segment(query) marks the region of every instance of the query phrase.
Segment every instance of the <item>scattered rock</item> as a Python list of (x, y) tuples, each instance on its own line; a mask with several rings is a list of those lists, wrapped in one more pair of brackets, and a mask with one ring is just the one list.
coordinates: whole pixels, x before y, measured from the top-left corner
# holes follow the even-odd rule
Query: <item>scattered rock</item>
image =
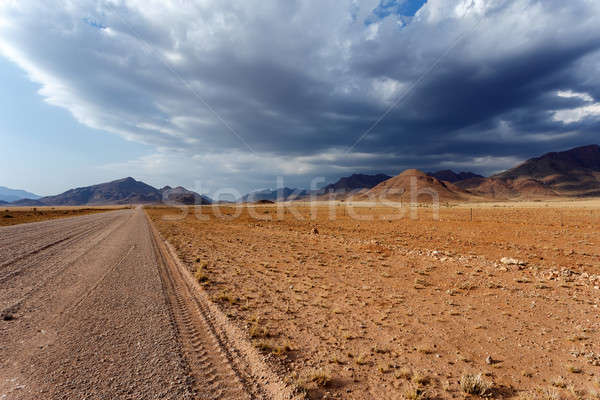
[(319, 234), (319, 232), (317, 228), (318, 227), (313, 227), (311, 231), (312, 234), (317, 235)]
[(527, 262), (512, 258), (507, 257), (503, 257), (500, 261), (502, 264), (509, 265), (516, 265), (523, 266), (527, 265)]

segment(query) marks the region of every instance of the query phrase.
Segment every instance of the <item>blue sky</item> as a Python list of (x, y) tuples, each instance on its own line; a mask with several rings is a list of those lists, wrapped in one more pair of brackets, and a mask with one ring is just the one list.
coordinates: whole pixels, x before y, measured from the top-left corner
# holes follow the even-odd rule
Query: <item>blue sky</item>
[(89, 128), (75, 120), (67, 110), (47, 104), (38, 93), (39, 85), (31, 81), (23, 70), (0, 56), (0, 80), (2, 87), (0, 94), (0, 137), (4, 148), (3, 155), (0, 159), (0, 183), (4, 186), (19, 189), (25, 189), (40, 195), (56, 194), (73, 187), (84, 186), (104, 180), (121, 178), (128, 172), (108, 171), (103, 167), (110, 163), (121, 162), (149, 153), (149, 146), (125, 140), (117, 135)]
[(398, 173), (407, 168), (469, 170), (483, 174), (498, 172), (532, 156), (597, 142), (600, 128), (600, 2), (581, 0), (350, 0), (244, 1), (224, 0), (184, 1), (104, 0), (0, 1), (0, 135), (4, 148), (0, 163), (0, 185), (51, 195), (75, 187), (131, 176), (156, 186), (181, 185), (209, 194), (226, 186), (243, 192), (275, 186), (279, 175), (288, 187), (308, 187), (313, 178), (322, 177), (325, 183), (353, 173)]

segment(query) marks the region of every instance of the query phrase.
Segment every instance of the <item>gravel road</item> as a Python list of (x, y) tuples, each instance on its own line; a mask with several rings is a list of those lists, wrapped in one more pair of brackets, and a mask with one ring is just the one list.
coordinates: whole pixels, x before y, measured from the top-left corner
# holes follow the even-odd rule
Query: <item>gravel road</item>
[(240, 362), (226, 336), (216, 331), (211, 317), (194, 296), (182, 274), (173, 275), (161, 250), (166, 246), (158, 241), (142, 209), (138, 208), (0, 228), (0, 399), (112, 399), (273, 398), (253, 378), (248, 365)]

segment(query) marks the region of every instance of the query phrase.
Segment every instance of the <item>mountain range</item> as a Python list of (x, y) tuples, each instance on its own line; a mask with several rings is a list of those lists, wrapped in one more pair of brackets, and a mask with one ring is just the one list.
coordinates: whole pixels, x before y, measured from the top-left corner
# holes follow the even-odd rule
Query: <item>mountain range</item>
[(457, 173), (451, 170), (443, 170), (439, 171), (426, 173), (430, 176), (442, 181), (446, 181), (452, 183), (468, 179), (477, 178), (483, 178), (483, 176), (470, 172), (461, 172)]
[(300, 189), (294, 189), (286, 187), (279, 189), (266, 189), (254, 191), (247, 194), (241, 197), (236, 201), (241, 202), (250, 202), (273, 201), (289, 201), (298, 199), (303, 198), (309, 195), (309, 191)]
[(32, 199), (37, 199), (41, 197), (34, 194), (23, 190), (11, 189), (0, 185), (0, 202), (7, 203), (21, 199), (27, 198)]
[(128, 204), (160, 203), (173, 204), (210, 204), (212, 199), (181, 187), (173, 188), (166, 186), (159, 190), (143, 182), (129, 177), (122, 179), (90, 186), (71, 189), (59, 195), (42, 197), (35, 199), (21, 199), (10, 203), (11, 205), (28, 206), (64, 206), (93, 205)]
[[(301, 200), (313, 195), (320, 199), (336, 198), (343, 199), (353, 195), (355, 200), (378, 198), (412, 200), (410, 193), (415, 184), (419, 193), (418, 201), (431, 201), (431, 192), (435, 191), (440, 201), (503, 200), (517, 200), (559, 197), (585, 197), (600, 196), (600, 145), (588, 145), (560, 152), (554, 152), (530, 159), (506, 171), (487, 177), (470, 172), (439, 171), (427, 174), (417, 170), (409, 169), (393, 177), (383, 174), (372, 175), (356, 174), (343, 178), (316, 191), (286, 188), (278, 190), (267, 189), (253, 192), (241, 197), (237, 202), (276, 201)], [(155, 203), (178, 204), (212, 204), (211, 198), (180, 187), (172, 188), (168, 186), (158, 189), (129, 177), (123, 179), (91, 186), (72, 189), (55, 196), (40, 197), (27, 192), (0, 187), (0, 194), (7, 197), (0, 197), (0, 204), (31, 206), (60, 205), (94, 205)], [(16, 201), (11, 196), (27, 196)]]

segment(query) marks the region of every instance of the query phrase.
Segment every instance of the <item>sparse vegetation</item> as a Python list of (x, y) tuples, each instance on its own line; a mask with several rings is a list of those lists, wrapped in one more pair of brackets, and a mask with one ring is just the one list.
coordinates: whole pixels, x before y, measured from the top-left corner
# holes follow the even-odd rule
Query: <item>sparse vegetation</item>
[(292, 351), (292, 347), (288, 344), (280, 345), (273, 344), (266, 342), (256, 342), (255, 346), (261, 351), (266, 353), (270, 353), (274, 354), (278, 356), (282, 356), (288, 353), (288, 352)]
[(567, 370), (571, 373), (578, 374), (583, 372), (583, 371), (580, 367), (573, 365), (569, 364), (571, 365), (567, 365)]
[(401, 379), (410, 380), (412, 376), (412, 370), (406, 367), (401, 367), (403, 368), (398, 369), (395, 374), (396, 378)]
[[(151, 212), (151, 217), (194, 273), (209, 259), (212, 265), (203, 269), (211, 284), (202, 285), (212, 298), (231, 293), (242, 299), (232, 306), (223, 298), (226, 310), (262, 352), (273, 356), (266, 359), (282, 362), (281, 370), (303, 376), (324, 365), (339, 372), (341, 385), (329, 385), (326, 391), (307, 379), (308, 397), (351, 398), (376, 398), (384, 393), (392, 398), (404, 398), (409, 385), (422, 389), (417, 395), (443, 399), (463, 396), (465, 380), (459, 376), (462, 370), (481, 372), (482, 382), (498, 382), (498, 388), (473, 385), (474, 396), (505, 396), (503, 391), (535, 395), (536, 400), (546, 399), (535, 386), (543, 382), (550, 388), (554, 376), (563, 375), (569, 382), (554, 382), (553, 391), (571, 398), (570, 386), (591, 390), (588, 360), (583, 353), (567, 362), (563, 352), (549, 351), (557, 346), (580, 348), (589, 347), (597, 333), (593, 312), (599, 303), (591, 269), (593, 245), (598, 240), (597, 229), (582, 212), (577, 215), (578, 230), (562, 231), (552, 221), (557, 209), (482, 206), (477, 223), (461, 226), (462, 207), (442, 208), (439, 221), (430, 220), (430, 209), (420, 208), (418, 219), (387, 222), (378, 216), (391, 210), (374, 208), (377, 217), (372, 221), (357, 221), (347, 217), (328, 221), (325, 207), (317, 209), (317, 221), (309, 223), (310, 207), (298, 206), (304, 220), (296, 220), (287, 209), (283, 221), (256, 221), (243, 211), (239, 218), (225, 221), (211, 217), (203, 222), (191, 216), (182, 221), (162, 221), (160, 212)], [(525, 260), (528, 266), (499, 264), (503, 256)], [(292, 341), (298, 349), (291, 354), (282, 345), (284, 338)], [(555, 265), (578, 265), (573, 271), (555, 271)], [(584, 373), (571, 373), (567, 365), (571, 362)], [(221, 207), (233, 216), (237, 212), (231, 205)], [(311, 235), (311, 227), (318, 224), (320, 235)], [(485, 364), (491, 351), (496, 362)], [(381, 394), (369, 392), (381, 387)], [(515, 282), (524, 278), (533, 283)], [(355, 207), (359, 214), (367, 209)]]
[(482, 374), (481, 373), (477, 374), (463, 374), (460, 379), (460, 385), (463, 392), (467, 394), (475, 395), (480, 396), (484, 396), (488, 394), (491, 389), (491, 384), (483, 378)]
[(425, 386), (429, 384), (431, 380), (431, 378), (426, 374), (420, 371), (415, 371), (412, 375), (411, 380), (413, 383), (419, 386)]
[(363, 353), (364, 354), (359, 355), (355, 360), (355, 363), (360, 366), (362, 366), (368, 364), (368, 355)]
[(421, 387), (414, 385), (410, 385), (408, 389), (405, 391), (404, 396), (407, 400), (427, 400), (429, 397), (426, 390)]
[(259, 319), (253, 323), (249, 329), (249, 333), (250, 337), (254, 339), (257, 338), (268, 338), (272, 336), (271, 331), (270, 333), (269, 328), (261, 323)]
[(565, 379), (561, 376), (560, 376), (553, 378), (551, 382), (552, 386), (559, 388), (565, 388), (567, 387), (567, 383)]
[(196, 280), (201, 283), (206, 283), (209, 281), (209, 277), (208, 276), (203, 269), (199, 268), (200, 269), (197, 269), (194, 275)]

